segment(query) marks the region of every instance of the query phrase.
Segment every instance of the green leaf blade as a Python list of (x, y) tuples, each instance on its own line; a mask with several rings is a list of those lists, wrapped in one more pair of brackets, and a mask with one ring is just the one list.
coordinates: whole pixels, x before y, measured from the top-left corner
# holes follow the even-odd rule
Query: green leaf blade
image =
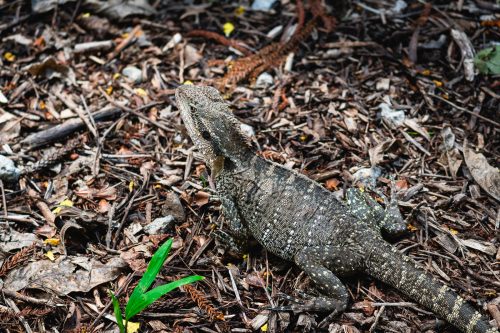
[(115, 296), (113, 292), (109, 291), (109, 293), (112, 299), (112, 301), (114, 312), (118, 327), (119, 327), (120, 333), (125, 333), (125, 327), (123, 323), (123, 319), (119, 302)]
[(128, 321), (134, 316), (143, 310), (155, 301), (161, 297), (174, 289), (179, 287), (183, 285), (189, 284), (203, 279), (204, 277), (196, 275), (192, 275), (169, 283), (155, 288), (146, 293), (141, 294), (140, 296), (135, 299), (133, 304), (129, 299), (125, 312), (125, 316)]
[(147, 291), (155, 279), (167, 257), (170, 251), (173, 241), (171, 237), (156, 251), (152, 257), (150, 262), (144, 274), (130, 296), (129, 301), (127, 305), (134, 302), (143, 294)]

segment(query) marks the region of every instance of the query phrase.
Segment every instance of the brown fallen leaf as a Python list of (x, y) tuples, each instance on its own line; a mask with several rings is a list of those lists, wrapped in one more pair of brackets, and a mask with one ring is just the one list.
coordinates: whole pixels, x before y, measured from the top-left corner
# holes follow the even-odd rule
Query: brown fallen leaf
[(462, 160), (459, 152), (457, 148), (454, 148), (454, 149), (448, 152), (447, 151), (448, 166), (450, 170), (450, 172), (453, 178), (456, 179), (458, 171), (462, 163)]
[(476, 153), (471, 149), (467, 146), (467, 142), (465, 139), (463, 146), (463, 150), (465, 161), (475, 181), (490, 195), (497, 200), (500, 201), (500, 173), (498, 168), (491, 166), (484, 155), (480, 153)]
[(32, 65), (27, 68), (27, 70), (31, 75), (36, 76), (43, 76), (49, 79), (56, 77), (57, 78), (62, 78), (68, 81), (71, 85), (76, 85), (76, 80), (74, 71), (66, 65), (61, 63), (58, 63), (54, 57), (48, 57), (41, 62)]
[(102, 214), (107, 213), (108, 213), (111, 208), (110, 202), (105, 199), (101, 199), (98, 204), (98, 208), (97, 211)]
[(28, 263), (27, 265), (17, 268), (9, 272), (4, 280), (4, 288), (16, 291), (26, 288), (31, 288), (45, 290), (50, 290), (59, 295), (66, 295), (72, 292), (87, 292), (99, 285), (116, 279), (127, 265), (123, 260), (117, 257), (112, 257), (105, 263), (83, 256), (70, 256), (65, 258), (60, 257), (54, 261), (46, 260), (40, 260)]
[(143, 272), (146, 270), (147, 266), (145, 258), (144, 253), (136, 251), (134, 248), (130, 249), (130, 250), (123, 252), (120, 254), (120, 258), (124, 260), (134, 272)]
[(407, 190), (409, 188), (408, 183), (406, 179), (399, 179), (401, 180), (397, 180), (395, 183), (396, 188), (401, 191), (403, 190)]
[(384, 140), (386, 141), (381, 142), (374, 147), (369, 149), (369, 154), (371, 165), (374, 166), (378, 164), (383, 161), (384, 157), (384, 153), (391, 148), (392, 145), (395, 144), (396, 140), (390, 139)]
[(0, 232), (0, 254), (9, 252), (13, 250), (21, 249), (21, 248), (29, 246), (35, 242), (40, 243), (42, 242), (32, 233), (21, 233), (14, 230), (10, 230), (9, 232)]
[(367, 299), (366, 299), (361, 302), (360, 301), (361, 309), (367, 317), (368, 316), (372, 316), (376, 309), (372, 304), (372, 303), (374, 303)]
[(333, 191), (333, 190), (337, 190), (337, 188), (340, 182), (338, 179), (334, 178), (330, 178), (325, 182), (325, 186), (328, 190)]
[(84, 198), (91, 199), (96, 198), (110, 200), (116, 200), (117, 196), (117, 191), (115, 187), (112, 187), (106, 186), (100, 189), (87, 187), (88, 188), (79, 189), (74, 191), (77, 196)]
[(461, 238), (460, 243), (463, 245), (469, 248), (471, 248), (487, 254), (492, 256), (496, 254), (496, 248), (493, 244), (489, 242), (476, 240), (472, 239), (466, 239), (462, 240)]
[(186, 44), (184, 48), (184, 56), (185, 68), (186, 68), (193, 65), (194, 64), (198, 63), (203, 57), (199, 51), (196, 48), (189, 44)]
[(206, 192), (202, 191), (197, 191), (194, 197), (193, 203), (199, 207), (201, 207), (205, 205), (209, 202), (210, 194)]

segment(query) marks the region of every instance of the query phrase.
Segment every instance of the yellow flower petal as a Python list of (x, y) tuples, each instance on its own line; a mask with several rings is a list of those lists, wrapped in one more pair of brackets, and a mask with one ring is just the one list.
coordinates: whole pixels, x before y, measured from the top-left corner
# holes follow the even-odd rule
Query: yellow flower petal
[(106, 93), (109, 95), (111, 95), (112, 91), (113, 93), (113, 88), (112, 86), (108, 86), (106, 89)]
[(263, 332), (267, 332), (268, 330), (268, 324), (267, 323), (262, 326), (261, 327), (261, 331)]
[(438, 87), (442, 87), (443, 85), (443, 83), (442, 82), (437, 80), (433, 80), (434, 84)]
[(418, 230), (419, 229), (414, 226), (410, 224), (408, 224), (407, 227), (408, 230), (412, 232), (414, 232)]
[(147, 97), (148, 95), (147, 93), (144, 89), (140, 88), (136, 88), (135, 91), (135, 93), (139, 96), (143, 97)]
[(11, 62), (15, 61), (16, 57), (15, 55), (10, 52), (6, 52), (5, 54), (4, 52), (4, 59), (10, 62)]
[(242, 6), (240, 6), (235, 9), (235, 14), (238, 16), (240, 16), (244, 14), (245, 10), (246, 9)]
[(56, 238), (48, 238), (43, 241), (44, 244), (47, 244), (52, 246), (56, 246), (60, 244), (60, 239)]
[(186, 82), (185, 80), (183, 84), (186, 85), (193, 85), (193, 84), (190, 80), (186, 80)]
[(140, 327), (140, 323), (132, 322), (128, 322), (127, 327), (127, 332), (130, 333), (134, 333), (138, 332), (138, 331)]
[(115, 80), (117, 79), (122, 75), (120, 73), (116, 73), (113, 75), (113, 79)]
[(60, 213), (62, 209), (61, 207), (71, 207), (75, 204), (70, 200), (68, 199), (64, 199), (58, 206), (60, 207), (56, 207), (53, 211), (54, 214), (58, 214)]
[(129, 184), (129, 192), (132, 192), (134, 188), (135, 184), (133, 180), (131, 180)]
[(229, 37), (232, 32), (233, 32), (235, 28), (233, 24), (229, 22), (225, 23), (223, 26), (224, 35), (225, 33), (226, 37)]
[(55, 257), (52, 251), (47, 251), (49, 252), (45, 253), (45, 255), (49, 260), (54, 261), (55, 259)]

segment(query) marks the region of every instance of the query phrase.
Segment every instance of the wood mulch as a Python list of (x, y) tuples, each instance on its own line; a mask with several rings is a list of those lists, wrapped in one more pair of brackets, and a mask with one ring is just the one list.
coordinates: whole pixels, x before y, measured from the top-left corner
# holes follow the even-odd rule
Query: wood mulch
[[(174, 89), (182, 83), (213, 85), (225, 90), (226, 97), (261, 155), (301, 172), (340, 196), (346, 187), (364, 184), (389, 197), (393, 179), (401, 210), (409, 226), (410, 234), (394, 244), (500, 325), (500, 218), (498, 170), (500, 159), (500, 77), (479, 73), (470, 67), (474, 54), (500, 40), (500, 11), (495, 1), (438, 1), (427, 3), (404, 1), (343, 1), (334, 6), (315, 0), (302, 2), (278, 1), (270, 11), (252, 11), (247, 3), (202, 1), (190, 6), (181, 1), (153, 2), (154, 14), (114, 19), (79, 0), (62, 4), (45, 12), (35, 12), (27, 1), (0, 1), (0, 153), (7, 161), (0, 159), (0, 330), (7, 332), (116, 332), (108, 290), (113, 290), (124, 305), (153, 253), (167, 238), (174, 237), (174, 247), (155, 285), (196, 273), (206, 279), (182, 290), (175, 290), (136, 317), (141, 332), (315, 332), (327, 313), (274, 313), (265, 308), (285, 303), (280, 294), (302, 297), (298, 291), (316, 293), (306, 274), (257, 247), (243, 256), (229, 253), (210, 236), (214, 229), (226, 227), (210, 175), (185, 132), (175, 102)], [(391, 288), (364, 275), (344, 279), (352, 298), (347, 312), (327, 323), (325, 332), (455, 332), (451, 326)], [(228, 38), (223, 37), (226, 22), (234, 27)]]

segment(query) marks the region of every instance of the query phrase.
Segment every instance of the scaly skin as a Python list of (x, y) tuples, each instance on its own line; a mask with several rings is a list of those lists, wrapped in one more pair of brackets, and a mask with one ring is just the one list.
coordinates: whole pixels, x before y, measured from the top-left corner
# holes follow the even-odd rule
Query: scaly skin
[(327, 190), (317, 183), (298, 173), (258, 157), (241, 132), (239, 122), (231, 113), (228, 106), (215, 88), (198, 86), (180, 86), (176, 92), (176, 98), (187, 131), (213, 173), (225, 216), (228, 220), (233, 234), (241, 238), (253, 237), (267, 250), (284, 259), (294, 262), (307, 273), (324, 296), (312, 298), (300, 305), (287, 307), (296, 310), (333, 311), (342, 312), (348, 304), (348, 292), (339, 278), (356, 273), (368, 274), (394, 287), (411, 299), (428, 308), (464, 332), (471, 333), (498, 333), (497, 329), (490, 326), (485, 318), (453, 291), (417, 266), (410, 258), (402, 254), (382, 238), (381, 231), (390, 234), (399, 234), (404, 227), (394, 209), (385, 212), (378, 206), (370, 204), (370, 200), (355, 190), (349, 190), (347, 203), (340, 202)]

